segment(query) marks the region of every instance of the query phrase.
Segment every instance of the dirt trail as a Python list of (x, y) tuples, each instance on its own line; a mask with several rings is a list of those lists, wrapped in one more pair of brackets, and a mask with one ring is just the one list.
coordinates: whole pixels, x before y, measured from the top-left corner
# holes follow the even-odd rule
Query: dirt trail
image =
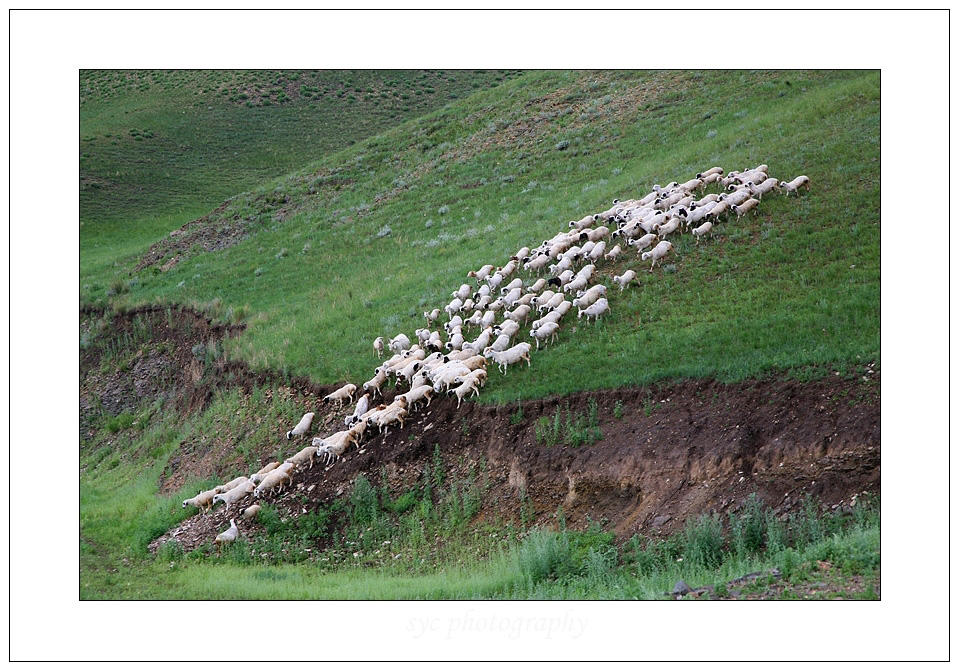
[[(500, 406), (466, 403), (457, 411), (455, 400), (439, 398), (400, 429), (370, 438), (331, 467), (317, 466), (297, 476), (294, 490), (278, 497), (275, 503), (295, 514), (347, 493), (360, 473), (378, 486), (383, 473), (394, 496), (413, 485), (430, 464), (437, 444), (449, 476), (460, 478), (484, 462), (490, 484), (479, 516), (491, 514), (519, 519), (522, 497), (529, 497), (537, 524), (552, 524), (561, 505), (568, 527), (584, 527), (590, 520), (603, 521), (620, 536), (668, 534), (680, 529), (688, 517), (715, 511), (726, 513), (753, 491), (779, 511), (790, 511), (808, 492), (830, 505), (841, 505), (862, 492), (880, 492), (880, 373), (854, 379), (832, 376), (810, 382), (787, 379), (764, 379), (735, 384), (700, 379), (649, 387), (598, 391)], [(232, 330), (213, 326), (195, 311), (178, 311), (172, 327), (164, 310), (145, 310), (116, 317), (120, 329), (140, 315), (153, 321), (156, 341), (171, 343), (159, 359), (148, 345), (132, 364), (132, 375), (103, 374), (96, 353), (81, 356), (81, 412), (93, 392), (117, 387), (163, 394), (161, 381), (180, 390), (170, 399), (188, 411), (203, 408), (218, 386), (236, 386), (248, 393), (256, 386), (273, 387), (295, 399), (302, 411), (318, 411), (314, 432), (319, 435), (341, 429), (344, 412), (324, 404), (321, 398), (333, 388), (250, 370), (240, 362), (218, 362), (213, 380), (194, 386), (191, 348), (200, 340), (227, 336)], [(184, 444), (175, 456), (160, 491), (175, 491), (190, 477), (260, 466), (240, 463), (230, 450)], [(585, 446), (546, 445), (536, 437), (536, 421), (543, 416), (552, 419), (557, 411), (586, 415), (593, 400), (603, 439)], [(195, 515), (153, 544), (176, 537), (187, 551), (210, 539), (229, 522), (221, 509), (210, 515)], [(277, 427), (277, 442), (263, 447), (259, 464), (271, 461), (283, 440), (284, 427)], [(158, 381), (156, 372), (172, 368), (177, 372)]]

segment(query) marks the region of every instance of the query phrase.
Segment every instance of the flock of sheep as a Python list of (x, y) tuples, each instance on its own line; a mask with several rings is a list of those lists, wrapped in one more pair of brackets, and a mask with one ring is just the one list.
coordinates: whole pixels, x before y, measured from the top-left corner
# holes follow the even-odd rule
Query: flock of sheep
[[(318, 438), (282, 463), (273, 462), (249, 477), (240, 477), (183, 502), (183, 507), (195, 506), (206, 512), (221, 500), (227, 509), (252, 494), (256, 499), (290, 486), (295, 469), (312, 468), (314, 460), (321, 458), (328, 464), (342, 456), (351, 445), (358, 446), (366, 434), (374, 429), (387, 434), (393, 425), (403, 426), (409, 415), (442, 393), (457, 397), (457, 407), (469, 396), (477, 396), (487, 380), (487, 366), (491, 360), (505, 374), (508, 366), (530, 361), (531, 342), (515, 342), (536, 310), (529, 333), (537, 348), (555, 341), (562, 319), (575, 306), (578, 318), (597, 319), (610, 310), (605, 285), (599, 282), (595, 264), (624, 255), (624, 246), (634, 248), (642, 261), (652, 261), (649, 272), (674, 249), (667, 236), (690, 232), (697, 244), (723, 220), (735, 215), (737, 220), (757, 207), (763, 197), (773, 191), (796, 192), (811, 185), (805, 174), (786, 183), (767, 176), (768, 165), (724, 174), (722, 167), (714, 167), (685, 182), (658, 186), (642, 198), (615, 202), (608, 210), (569, 222), (569, 227), (533, 249), (522, 247), (502, 268), (489, 264), (467, 274), (476, 284), (463, 283), (445, 307), (423, 312), (427, 327), (415, 331), (416, 343), (402, 333), (387, 341), (378, 336), (372, 346), (380, 357), (388, 349), (393, 353), (362, 386), (364, 393), (357, 398), (358, 385), (347, 384), (324, 398), (340, 405), (357, 403), (345, 420), (346, 429)], [(388, 404), (372, 405), (389, 379), (409, 389)], [(316, 415), (310, 411), (286, 435), (288, 440), (305, 438)], [(238, 529), (233, 518), (229, 529), (215, 537), (217, 549), (237, 538)], [(630, 268), (612, 279), (623, 291), (637, 276)], [(255, 504), (243, 510), (242, 519), (254, 519), (260, 508)], [(442, 331), (429, 329), (446, 313)], [(529, 273), (526, 281), (516, 276), (521, 267)], [(710, 184), (721, 188), (721, 192), (704, 193)], [(549, 277), (536, 277), (546, 271)]]

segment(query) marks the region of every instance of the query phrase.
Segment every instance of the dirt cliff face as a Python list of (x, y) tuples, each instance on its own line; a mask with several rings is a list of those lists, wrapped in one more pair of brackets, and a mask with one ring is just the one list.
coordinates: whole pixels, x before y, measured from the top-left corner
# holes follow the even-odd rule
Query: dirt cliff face
[[(379, 486), (383, 477), (395, 496), (412, 486), (429, 466), (437, 445), (449, 475), (464, 478), (472, 470), (490, 481), (480, 514), (519, 519), (522, 501), (531, 507), (535, 523), (554, 524), (560, 506), (568, 527), (577, 528), (599, 520), (620, 536), (669, 534), (681, 528), (688, 516), (733, 510), (752, 492), (783, 513), (791, 510), (808, 492), (829, 505), (842, 505), (863, 492), (880, 492), (880, 373), (849, 378), (834, 375), (809, 382), (777, 377), (734, 384), (701, 379), (649, 387), (596, 391), (501, 406), (489, 406), (466, 402), (457, 410), (455, 399), (441, 397), (411, 415), (405, 426), (386, 435), (369, 434), (361, 446), (328, 467), (320, 463), (296, 476), (294, 489), (274, 501), (294, 514), (304, 510), (303, 495), (313, 507), (348, 493), (360, 473)], [(145, 342), (127, 362), (125, 372), (104, 372), (96, 345), (81, 355), (81, 418), (92, 411), (94, 395), (114, 413), (132, 401), (161, 398), (189, 412), (203, 408), (217, 387), (235, 386), (249, 393), (256, 386), (271, 386), (306, 411), (317, 411), (312, 435), (326, 435), (342, 428), (346, 411), (324, 404), (322, 397), (334, 388), (251, 370), (240, 362), (217, 361), (212, 374), (197, 377), (195, 345), (228, 336), (232, 330), (214, 326), (195, 311), (150, 309), (113, 317), (113, 328), (120, 334), (137, 320), (151, 322), (152, 344)], [(185, 442), (172, 458), (160, 492), (176, 491), (191, 476), (204, 477), (234, 468), (255, 470), (274, 458), (287, 426), (277, 427), (277, 442), (264, 446), (258, 464), (239, 464), (226, 439), (219, 450), (215, 441), (201, 448)], [(207, 540), (225, 523), (226, 513), (219, 509), (211, 515), (196, 515), (154, 543), (161, 543), (174, 535), (187, 551)], [(575, 448), (567, 443), (566, 420), (592, 415), (603, 438)], [(555, 445), (542, 435), (560, 412)], [(386, 403), (396, 391), (388, 389)]]

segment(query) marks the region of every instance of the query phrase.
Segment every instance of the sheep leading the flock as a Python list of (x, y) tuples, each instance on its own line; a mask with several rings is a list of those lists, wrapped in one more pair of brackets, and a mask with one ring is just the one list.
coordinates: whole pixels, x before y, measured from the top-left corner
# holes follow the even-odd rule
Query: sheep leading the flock
[(780, 185), (786, 192), (786, 196), (790, 193), (798, 193), (800, 187), (805, 187), (807, 191), (810, 189), (810, 180), (808, 176), (801, 175), (788, 182), (781, 182)]
[(209, 490), (207, 491), (201, 492), (196, 496), (190, 499), (184, 500), (182, 503), (182, 508), (193, 506), (199, 508), (204, 513), (208, 512), (213, 507), (213, 499), (216, 494), (215, 490)]

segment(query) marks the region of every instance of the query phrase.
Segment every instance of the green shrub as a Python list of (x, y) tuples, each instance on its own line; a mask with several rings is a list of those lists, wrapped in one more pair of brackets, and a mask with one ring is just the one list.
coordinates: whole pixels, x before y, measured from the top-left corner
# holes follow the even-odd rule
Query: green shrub
[(716, 567), (722, 563), (724, 541), (722, 531), (722, 525), (718, 514), (711, 515), (700, 515), (697, 520), (687, 519), (681, 538), (684, 560), (693, 564), (709, 568)]
[(117, 433), (127, 429), (132, 425), (136, 418), (131, 412), (124, 411), (107, 421), (106, 426), (107, 430), (111, 433)]

